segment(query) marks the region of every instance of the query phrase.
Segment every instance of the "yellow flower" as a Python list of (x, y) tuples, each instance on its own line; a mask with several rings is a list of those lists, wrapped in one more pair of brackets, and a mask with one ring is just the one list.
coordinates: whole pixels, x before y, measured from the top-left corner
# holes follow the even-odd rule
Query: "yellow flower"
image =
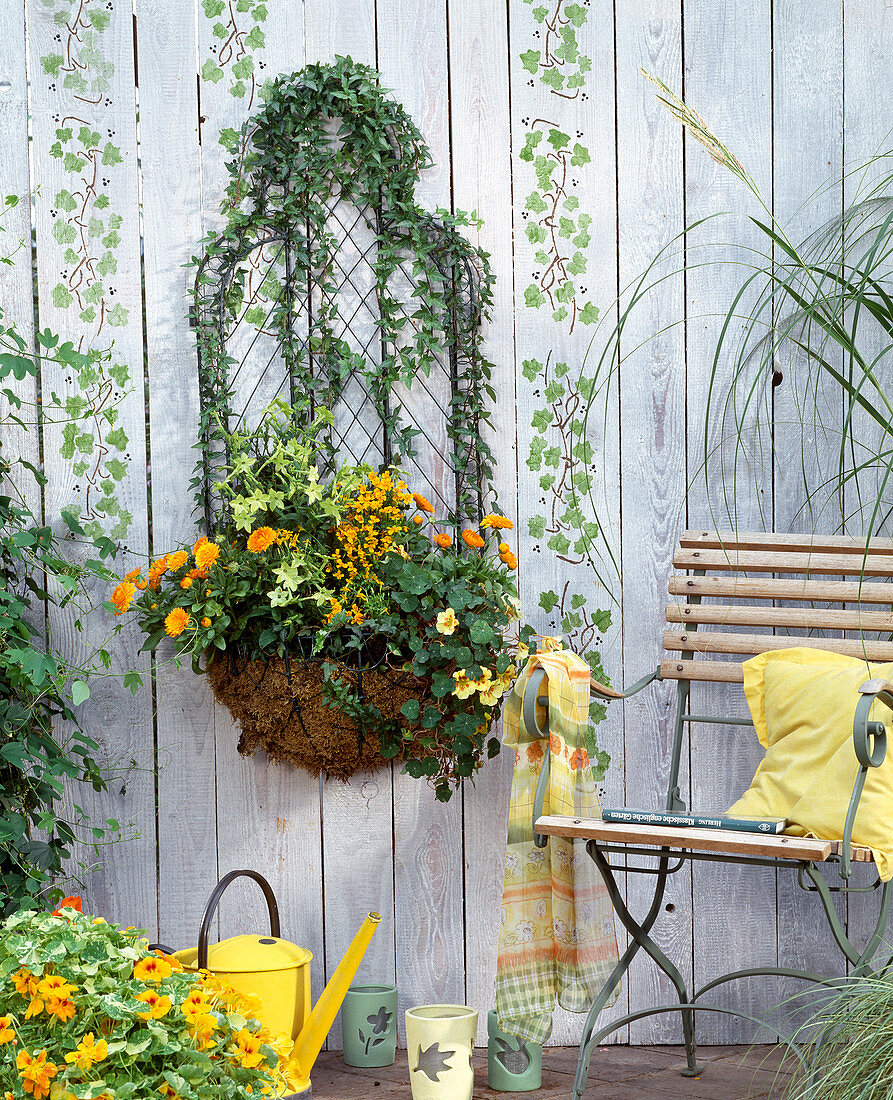
[(418, 493), (412, 493), (412, 499), (419, 510), (425, 512), (430, 513), (434, 513), (434, 507), (425, 497)]
[(481, 703), (485, 706), (491, 707), (495, 705), (504, 693), (507, 687), (501, 679), (489, 682), (485, 690), (480, 690), (479, 696)]
[(451, 547), (453, 540), (450, 535), (443, 533), (438, 533), (433, 536), (433, 541), (435, 545), (445, 549)]
[(276, 532), (271, 528), (267, 526), (262, 526), (251, 533), (247, 541), (247, 549), (253, 553), (259, 553), (264, 551), (276, 541)]
[(168, 565), (168, 556), (165, 555), (153, 562), (148, 572), (148, 587), (155, 590), (161, 577), (167, 571)]
[(512, 550), (510, 546), (507, 542), (500, 542), (498, 548), (500, 555), (508, 553)]
[(0, 1016), (0, 1045), (4, 1045), (15, 1040), (15, 1032), (13, 1027), (11, 1018), (7, 1016)]
[(182, 608), (176, 607), (165, 617), (165, 630), (168, 636), (172, 637), (177, 637), (186, 629), (190, 622), (190, 617), (186, 611)]
[(129, 609), (135, 594), (136, 588), (135, 584), (126, 580), (119, 583), (112, 592), (110, 599), (116, 608), (115, 615), (120, 615), (124, 613)]
[(36, 995), (37, 992), (38, 980), (27, 967), (22, 967), (12, 975), (12, 981), (17, 991), (21, 996), (30, 998)]
[(462, 531), (463, 541), (471, 548), (479, 548), (485, 546), (485, 541), (481, 535), (471, 529), (466, 529)]
[(137, 995), (136, 999), (147, 1004), (150, 1009), (146, 1012), (138, 1012), (137, 1016), (143, 1020), (160, 1019), (170, 1011), (172, 1003), (170, 998), (160, 994), (154, 990), (147, 989)]
[(420, 525), (424, 523), (424, 519), (423, 516), (417, 514), (414, 515), (412, 520), (415, 525)]
[(452, 693), (460, 699), (464, 699), (470, 696), (475, 690), (473, 682), (468, 678), (466, 670), (460, 670), (453, 673), (453, 677), (456, 683)]
[(34, 1017), (38, 1015), (43, 1011), (45, 1006), (43, 1000), (36, 996), (31, 999), (31, 1000), (25, 1015), (26, 1020)]
[(153, 955), (141, 959), (134, 965), (133, 976), (136, 981), (158, 983), (171, 975), (173, 967), (166, 960)]
[(244, 1027), (234, 1033), (235, 1046), (234, 1056), (244, 1068), (256, 1068), (265, 1058), (261, 1051), (261, 1039)]
[(180, 587), (183, 589), (187, 589), (191, 587), (193, 583), (193, 579), (188, 576), (183, 578), (180, 582)]
[(103, 1039), (96, 1042), (93, 1032), (88, 1032), (84, 1036), (74, 1052), (65, 1053), (65, 1061), (85, 1073), (89, 1072), (93, 1065), (105, 1059), (108, 1054), (107, 1042)]
[(50, 1092), (50, 1080), (58, 1074), (58, 1067), (53, 1063), (47, 1061), (47, 1052), (44, 1048), (35, 1059), (25, 1049), (19, 1052), (16, 1062), (25, 1092), (33, 1093), (34, 1100), (41, 1100)]
[(199, 990), (194, 989), (180, 1005), (180, 1010), (187, 1019), (196, 1019), (200, 1016), (210, 1013), (212, 1009), (205, 994)]
[(203, 628), (207, 628), (211, 626), (213, 621), (208, 617), (206, 616), (201, 619), (201, 625)]
[(187, 1029), (194, 1040), (199, 1050), (206, 1050), (214, 1046), (214, 1032), (220, 1028), (216, 1019), (208, 1013), (187, 1017)]
[(487, 514), (479, 524), (482, 529), (490, 527), (497, 529), (513, 529), (514, 525), (512, 521), (505, 517), (497, 514)]
[(184, 565), (188, 559), (188, 551), (182, 550), (168, 556), (168, 568), (172, 573), (178, 570)]
[(517, 560), (514, 554), (510, 552), (500, 553), (500, 559), (507, 565), (510, 570), (516, 569), (517, 565)]
[(75, 1013), (75, 1006), (73, 1001), (68, 998), (63, 998), (52, 996), (46, 1000), (46, 1010), (48, 1014), (55, 1017), (64, 1022), (74, 1017)]
[(437, 615), (436, 624), (436, 628), (438, 632), (446, 636), (450, 636), (454, 634), (459, 622), (452, 607), (447, 607), (446, 610)]
[(77, 991), (77, 986), (66, 981), (61, 975), (52, 974), (44, 977), (38, 982), (37, 989), (38, 994), (44, 997), (55, 996), (62, 998), (68, 997), (73, 993)]

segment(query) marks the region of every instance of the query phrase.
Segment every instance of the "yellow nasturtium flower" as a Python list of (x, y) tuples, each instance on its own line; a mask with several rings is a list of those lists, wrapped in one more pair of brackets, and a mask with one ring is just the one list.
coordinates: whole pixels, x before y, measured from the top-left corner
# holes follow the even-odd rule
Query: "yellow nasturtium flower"
[(89, 1072), (96, 1063), (105, 1059), (108, 1054), (108, 1047), (105, 1039), (101, 1039), (97, 1042), (93, 1033), (88, 1031), (83, 1037), (76, 1050), (65, 1054), (65, 1061), (85, 1073)]
[(454, 634), (459, 622), (452, 607), (447, 607), (444, 611), (438, 614), (436, 620), (436, 628), (438, 632), (446, 636), (450, 636)]
[(455, 681), (455, 685), (452, 693), (460, 699), (468, 698), (475, 690), (474, 684), (469, 678), (465, 670), (460, 670), (453, 673), (453, 677)]

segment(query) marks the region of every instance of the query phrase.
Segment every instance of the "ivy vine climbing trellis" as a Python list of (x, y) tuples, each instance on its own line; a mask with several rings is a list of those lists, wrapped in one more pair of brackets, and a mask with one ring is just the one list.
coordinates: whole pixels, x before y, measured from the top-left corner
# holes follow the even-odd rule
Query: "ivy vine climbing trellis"
[(299, 73), (280, 77), (265, 89), (265, 106), (227, 143), (233, 156), (224, 208), (227, 224), (197, 262), (193, 318), (198, 336), (202, 456), (196, 484), (210, 530), (224, 519), (212, 486), (228, 458), (233, 432), (257, 432), (272, 401), (290, 404), (298, 431), (308, 428), (320, 406), (329, 409), (331, 425), (316, 442), (322, 467), (341, 461), (417, 468), (441, 513), (453, 522), (480, 515), (492, 471), (492, 453), (483, 433), (488, 425), (491, 367), (481, 352), (481, 323), (490, 306), (492, 278), (485, 254), (465, 241), (458, 228), (474, 223), (474, 215), (424, 212), (414, 201), (414, 187), (431, 157), (421, 135), (402, 107), (382, 91), (376, 70), (340, 57), (331, 65), (311, 65)]

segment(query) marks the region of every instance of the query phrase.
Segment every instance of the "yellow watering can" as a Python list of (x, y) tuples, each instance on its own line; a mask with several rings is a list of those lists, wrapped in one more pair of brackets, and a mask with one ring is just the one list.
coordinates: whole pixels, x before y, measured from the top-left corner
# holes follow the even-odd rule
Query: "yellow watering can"
[[(201, 924), (198, 947), (173, 953), (186, 969), (208, 969), (238, 991), (259, 998), (262, 1006), (259, 1016), (263, 1025), (276, 1035), (290, 1035), (294, 1041), (292, 1057), (299, 1070), (296, 1094), (306, 1094), (310, 1088), (309, 1075), (381, 917), (372, 911), (368, 914), (312, 1010), (310, 998), (310, 972), (311, 952), (281, 938), (278, 906), (272, 889), (264, 877), (252, 870), (237, 870), (229, 873), (217, 884), (208, 901)], [(208, 942), (211, 923), (219, 901), (226, 888), (238, 877), (249, 877), (260, 885), (267, 903), (270, 921), (270, 936), (248, 935), (235, 936), (210, 946)]]

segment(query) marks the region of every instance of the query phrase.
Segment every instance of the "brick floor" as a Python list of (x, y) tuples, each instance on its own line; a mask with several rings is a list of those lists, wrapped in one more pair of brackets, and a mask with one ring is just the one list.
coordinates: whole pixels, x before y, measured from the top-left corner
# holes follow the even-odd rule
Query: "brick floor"
[[(585, 1100), (765, 1100), (782, 1100), (790, 1073), (781, 1048), (771, 1046), (701, 1047), (698, 1052), (704, 1070), (699, 1077), (690, 1080), (679, 1073), (685, 1062), (681, 1046), (628, 1047), (615, 1045), (598, 1049), (593, 1056)], [(405, 1051), (398, 1050), (396, 1064), (381, 1070), (361, 1070), (345, 1066), (338, 1052), (321, 1053), (312, 1075), (313, 1100), (407, 1100), (411, 1097)], [(475, 1052), (476, 1081), (473, 1100), (510, 1100), (513, 1096), (530, 1100), (569, 1100), (577, 1058), (576, 1048), (545, 1048), (542, 1089), (529, 1093), (498, 1093), (487, 1088), (486, 1050)]]

